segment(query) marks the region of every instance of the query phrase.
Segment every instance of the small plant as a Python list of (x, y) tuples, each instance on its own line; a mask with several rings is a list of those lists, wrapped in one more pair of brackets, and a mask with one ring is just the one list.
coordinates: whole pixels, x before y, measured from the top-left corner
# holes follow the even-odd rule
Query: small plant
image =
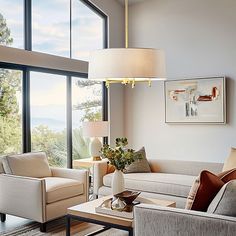
[(111, 145), (105, 144), (104, 144), (101, 150), (102, 157), (108, 159), (110, 164), (114, 166), (117, 170), (121, 170), (122, 172), (125, 168), (125, 167), (129, 165), (138, 159), (142, 159), (141, 155), (135, 153), (135, 150), (131, 149), (127, 149), (126, 146), (128, 145), (128, 141), (127, 138), (116, 138), (116, 146), (113, 148), (109, 146)]

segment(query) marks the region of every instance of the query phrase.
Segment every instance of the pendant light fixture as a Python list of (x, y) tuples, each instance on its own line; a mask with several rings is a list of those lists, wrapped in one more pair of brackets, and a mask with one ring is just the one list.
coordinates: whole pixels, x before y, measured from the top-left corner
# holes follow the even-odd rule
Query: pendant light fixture
[(106, 87), (109, 88), (110, 84), (115, 83), (121, 83), (125, 85), (130, 84), (134, 87), (136, 82), (146, 82), (151, 87), (151, 81), (156, 80), (165, 80), (165, 58), (163, 50), (159, 49), (147, 48), (129, 48), (128, 45), (128, 0), (125, 0), (125, 48), (112, 48), (93, 51), (90, 58), (89, 64), (88, 79), (95, 80), (106, 81)]

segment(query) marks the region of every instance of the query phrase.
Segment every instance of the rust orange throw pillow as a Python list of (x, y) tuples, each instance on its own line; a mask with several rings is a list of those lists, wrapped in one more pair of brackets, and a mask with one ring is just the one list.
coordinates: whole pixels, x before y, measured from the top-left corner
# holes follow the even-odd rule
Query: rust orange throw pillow
[(205, 170), (200, 173), (200, 175), (196, 180), (191, 189), (186, 203), (186, 209), (206, 212), (209, 205), (218, 192), (225, 183), (217, 176), (210, 172), (206, 170)]
[(236, 168), (229, 170), (223, 172), (219, 174), (218, 175), (219, 178), (225, 183), (226, 183), (234, 179), (236, 179)]

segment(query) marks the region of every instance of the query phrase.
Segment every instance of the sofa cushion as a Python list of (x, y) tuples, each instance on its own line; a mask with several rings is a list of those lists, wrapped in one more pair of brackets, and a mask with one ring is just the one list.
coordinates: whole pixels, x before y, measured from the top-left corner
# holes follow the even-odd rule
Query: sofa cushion
[(3, 166), (6, 174), (16, 175), (21, 176), (32, 177), (39, 178), (52, 176), (51, 172), (46, 155), (44, 152), (35, 152), (33, 153), (28, 153), (13, 155), (11, 155), (3, 157)]
[(224, 185), (224, 183), (219, 177), (208, 171), (205, 170), (200, 173), (199, 177), (197, 177), (190, 191), (189, 195), (187, 199), (186, 206), (185, 208), (190, 210), (203, 211), (203, 212), (207, 211), (207, 209), (209, 205), (223, 185)]
[(236, 180), (232, 180), (224, 185), (215, 197), (209, 206), (207, 210), (208, 213), (213, 213), (223, 215), (231, 216), (235, 217), (236, 215), (236, 203), (235, 199), (236, 193)]
[(76, 180), (72, 179), (63, 178), (55, 177), (46, 177), (45, 179), (44, 177), (46, 184), (46, 201), (48, 204), (51, 203), (65, 199), (77, 196), (83, 194), (84, 190), (83, 189), (83, 184)]
[(124, 171), (124, 173), (149, 173), (151, 172), (151, 168), (150, 167), (147, 159), (146, 156), (145, 148), (143, 146), (141, 149), (136, 152), (135, 153), (136, 157), (138, 155), (140, 155), (141, 159), (139, 158), (134, 162), (127, 166), (126, 167)]
[(236, 168), (236, 148), (233, 148), (232, 146), (231, 151), (229, 157), (227, 158), (224, 164), (223, 169), (222, 171), (226, 171), (231, 169)]
[[(156, 173), (131, 173), (127, 174), (124, 174), (125, 182), (125, 188), (128, 189), (141, 191), (155, 193), (170, 195), (181, 197), (187, 197), (190, 189), (196, 177), (197, 176), (191, 176), (174, 174)], [(103, 182), (104, 186), (111, 187), (112, 178), (112, 174), (108, 174), (103, 177)]]

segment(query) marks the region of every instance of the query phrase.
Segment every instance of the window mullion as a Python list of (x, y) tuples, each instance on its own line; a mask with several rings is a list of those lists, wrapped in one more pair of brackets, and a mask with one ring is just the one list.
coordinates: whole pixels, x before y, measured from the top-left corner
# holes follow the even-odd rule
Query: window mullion
[(30, 118), (30, 79), (29, 77), (30, 73), (28, 69), (24, 69), (23, 72), (23, 105), (22, 109), (23, 109), (22, 113), (23, 115), (22, 120), (23, 145), (23, 152), (30, 152), (31, 150), (31, 137)]
[(32, 49), (32, 0), (24, 0), (24, 43), (25, 49), (31, 51)]
[(73, 167), (72, 154), (73, 150), (72, 141), (72, 84), (72, 80), (71, 76), (67, 76), (67, 127), (66, 131), (67, 137), (67, 166), (68, 168), (72, 168)]

